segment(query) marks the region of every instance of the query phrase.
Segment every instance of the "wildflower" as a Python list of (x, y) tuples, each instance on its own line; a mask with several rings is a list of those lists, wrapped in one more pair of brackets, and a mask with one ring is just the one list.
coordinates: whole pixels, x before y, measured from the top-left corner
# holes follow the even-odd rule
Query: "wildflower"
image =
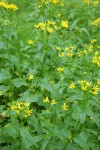
[(59, 30), (59, 27), (58, 26), (54, 26), (55, 29), (58, 30)]
[(57, 103), (57, 101), (53, 99), (51, 102), (52, 105), (56, 105)]
[(32, 46), (33, 42), (32, 40), (28, 40), (27, 42), (30, 46), (31, 44)]
[(98, 18), (92, 22), (92, 25), (99, 27), (100, 25), (100, 17)]
[(64, 28), (68, 28), (69, 27), (68, 22), (69, 21), (61, 21), (61, 26)]
[(48, 33), (52, 33), (53, 32), (52, 28), (48, 27), (47, 26), (47, 31)]
[(25, 116), (26, 118), (30, 116), (32, 112), (32, 110), (30, 110), (29, 108), (25, 110)]
[(62, 67), (58, 67), (57, 70), (59, 73), (63, 72), (64, 71), (64, 67), (60, 68)]
[(0, 2), (0, 7), (1, 7), (8, 10), (15, 10), (13, 11), (18, 10), (18, 7), (14, 4), (9, 4), (5, 2)]
[(90, 41), (92, 42), (90, 43), (94, 43), (98, 40), (94, 39)]
[(90, 91), (91, 94), (95, 95), (99, 94), (98, 93), (99, 88), (98, 85), (94, 85)]
[(84, 92), (85, 91), (88, 90), (89, 86), (90, 88), (91, 82), (89, 82), (85, 80), (78, 80), (79, 84), (80, 82), (81, 88)]
[(63, 56), (65, 55), (63, 51), (60, 55), (60, 57), (65, 57)]
[(51, 102), (50, 101), (48, 97), (46, 97), (43, 102), (47, 103)]
[(67, 47), (63, 50), (68, 51), (69, 49), (69, 47)]
[(70, 88), (75, 89), (76, 87), (74, 83), (71, 83), (70, 86)]
[(67, 106), (65, 102), (62, 106), (63, 111), (64, 110), (68, 110), (68, 104)]
[(89, 0), (84, 0), (84, 4), (85, 3), (89, 5), (91, 1)]
[(83, 53), (86, 54), (87, 54), (87, 50), (84, 50)]
[(97, 84), (100, 85), (100, 79), (98, 79)]
[(97, 0), (93, 2), (93, 5), (96, 7), (99, 3), (99, 1)]
[(68, 57), (72, 57), (73, 55), (72, 51), (71, 53), (70, 51), (67, 55)]
[(31, 75), (29, 75), (28, 79), (29, 81), (34, 79), (34, 77), (31, 73)]
[(82, 90), (85, 91), (87, 90), (87, 86), (81, 86)]

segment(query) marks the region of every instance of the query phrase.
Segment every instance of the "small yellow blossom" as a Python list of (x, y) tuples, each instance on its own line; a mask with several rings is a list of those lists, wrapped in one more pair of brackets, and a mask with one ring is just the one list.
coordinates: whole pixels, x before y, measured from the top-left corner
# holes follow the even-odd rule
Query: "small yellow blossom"
[(84, 0), (84, 4), (85, 3), (89, 5), (91, 1), (89, 0)]
[(87, 86), (83, 86), (81, 87), (83, 91), (86, 91), (87, 90)]
[(67, 47), (63, 50), (68, 51), (69, 49), (69, 47)]
[(67, 106), (65, 102), (62, 106), (63, 111), (64, 110), (68, 110), (68, 104)]
[(57, 103), (57, 101), (53, 99), (51, 102), (52, 105), (56, 105)]
[(30, 110), (29, 108), (25, 110), (25, 116), (26, 118), (30, 116), (32, 112), (32, 110)]
[(71, 83), (70, 86), (70, 88), (75, 89), (76, 87), (74, 83)]
[(68, 21), (61, 21), (61, 26), (64, 28), (69, 28), (69, 26)]
[(97, 0), (93, 2), (93, 5), (96, 7), (99, 3), (99, 1)]
[(97, 84), (100, 85), (100, 79), (98, 79)]
[(48, 33), (52, 33), (53, 31), (53, 29), (49, 27), (47, 27), (47, 31)]
[(71, 53), (70, 51), (67, 55), (68, 57), (72, 57), (73, 55), (72, 51)]
[(60, 68), (62, 67), (58, 67), (57, 70), (59, 73), (63, 72), (64, 71), (64, 67)]
[(65, 55), (63, 51), (60, 55), (60, 57), (65, 57), (63, 56)]
[(34, 77), (31, 73), (31, 75), (29, 75), (28, 80), (30, 81), (34, 79)]
[(31, 44), (32, 46), (33, 42), (32, 40), (28, 40), (27, 42), (30, 46)]
[(48, 103), (50, 102), (49, 98), (47, 96), (43, 101), (43, 102)]
[(92, 42), (90, 43), (94, 43), (98, 40), (94, 39), (90, 41)]

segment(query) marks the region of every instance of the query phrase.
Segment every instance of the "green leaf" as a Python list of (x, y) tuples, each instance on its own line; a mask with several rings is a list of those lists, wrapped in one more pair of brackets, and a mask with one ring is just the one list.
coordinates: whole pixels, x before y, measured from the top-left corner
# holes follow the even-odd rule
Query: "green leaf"
[(0, 74), (0, 82), (4, 81), (2, 80), (10, 79), (11, 77), (11, 75), (8, 69), (1, 69)]
[(81, 28), (81, 32), (82, 31), (87, 34), (88, 38), (91, 39), (90, 34), (87, 28)]
[(78, 18), (75, 20), (74, 21), (70, 27), (71, 32), (76, 26), (80, 19)]
[(22, 86), (27, 86), (27, 83), (25, 79), (23, 78), (16, 78), (18, 79), (14, 79), (13, 78), (12, 83), (16, 88), (18, 88)]
[(36, 136), (33, 137), (29, 132), (27, 128), (23, 127), (21, 128), (20, 129), (20, 134), (22, 138), (23, 142), (23, 143), (27, 149), (31, 147), (32, 146), (38, 147), (37, 142), (41, 141), (43, 138), (43, 136), (42, 135)]
[(42, 150), (45, 150), (47, 145), (49, 142), (51, 138), (51, 136), (50, 135), (46, 135), (44, 139), (43, 138), (42, 146)]
[(49, 82), (47, 78), (45, 78), (40, 81), (40, 86), (50, 92), (51, 92), (54, 97), (57, 98), (59, 97), (59, 92), (54, 88), (53, 87)]
[(80, 147), (84, 150), (90, 150), (88, 144), (87, 140), (88, 138), (87, 134), (85, 132), (81, 132), (81, 133), (75, 136), (74, 138), (74, 142), (75, 142), (80, 146), (82, 146)]

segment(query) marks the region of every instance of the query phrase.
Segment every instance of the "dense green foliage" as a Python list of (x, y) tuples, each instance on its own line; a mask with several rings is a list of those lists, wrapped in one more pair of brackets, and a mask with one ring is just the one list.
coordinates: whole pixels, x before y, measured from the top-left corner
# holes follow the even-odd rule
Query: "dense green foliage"
[(100, 4), (98, 0), (30, 0), (27, 1), (23, 0), (7, 0), (9, 1), (2, 0), (0, 3), (0, 75), (0, 138), (1, 150), (100, 150)]

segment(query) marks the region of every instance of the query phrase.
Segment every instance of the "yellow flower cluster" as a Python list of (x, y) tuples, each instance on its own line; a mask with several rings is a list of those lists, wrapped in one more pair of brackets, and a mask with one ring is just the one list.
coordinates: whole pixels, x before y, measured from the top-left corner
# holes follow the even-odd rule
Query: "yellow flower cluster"
[[(58, 102), (54, 99), (51, 100), (51, 105), (56, 105), (57, 103)], [(50, 101), (48, 97), (47, 97), (42, 101), (45, 103), (49, 103)]]
[(96, 55), (93, 57), (93, 61), (92, 62), (98, 66), (100, 67), (100, 56), (98, 52), (94, 54)]
[(60, 27), (55, 24), (58, 24), (54, 21), (47, 20), (49, 21), (45, 22), (40, 22), (34, 25), (34, 27), (41, 30), (46, 31), (49, 33), (51, 33), (55, 30), (57, 30), (61, 29), (61, 27), (64, 29), (68, 29), (69, 27), (68, 21), (61, 21), (61, 25), (60, 23), (61, 26)]
[(60, 74), (61, 73), (64, 71), (64, 67), (58, 67), (57, 70)]
[(53, 27), (55, 26), (56, 22), (52, 21), (47, 20), (49, 21), (45, 22), (40, 22), (34, 26), (36, 27), (34, 28), (42, 29), (40, 30), (45, 30), (49, 33), (52, 33), (53, 31)]
[(59, 4), (60, 6), (64, 6), (64, 1), (62, 0), (63, 1), (59, 0), (41, 0), (42, 3), (46, 4), (46, 5), (50, 3), (51, 4), (55, 5)]
[(100, 27), (100, 17), (98, 18), (92, 22), (92, 25), (99, 27)]
[[(68, 106), (65, 102), (62, 106), (63, 111), (64, 110), (68, 110)], [(42, 101), (45, 103), (50, 103), (50, 99), (47, 97)], [(54, 99), (51, 100), (51, 105), (56, 105), (57, 103), (58, 102)]]
[(97, 86), (99, 85), (93, 85), (92, 89), (90, 91), (91, 94), (96, 95), (98, 94), (99, 87)]
[(91, 82), (89, 82), (85, 80), (78, 80), (79, 84), (80, 82), (81, 88), (84, 92), (85, 91), (88, 90), (89, 86), (90, 88)]
[(10, 110), (13, 110), (17, 115), (23, 112), (24, 113), (24, 117), (29, 117), (32, 112), (33, 111), (29, 109), (29, 103), (26, 103), (24, 100), (19, 102), (18, 101), (13, 103), (13, 104), (10, 108)]
[(18, 10), (18, 7), (14, 4), (9, 4), (4, 2), (0, 2), (0, 7), (1, 7), (8, 10), (15, 10), (13, 11)]

